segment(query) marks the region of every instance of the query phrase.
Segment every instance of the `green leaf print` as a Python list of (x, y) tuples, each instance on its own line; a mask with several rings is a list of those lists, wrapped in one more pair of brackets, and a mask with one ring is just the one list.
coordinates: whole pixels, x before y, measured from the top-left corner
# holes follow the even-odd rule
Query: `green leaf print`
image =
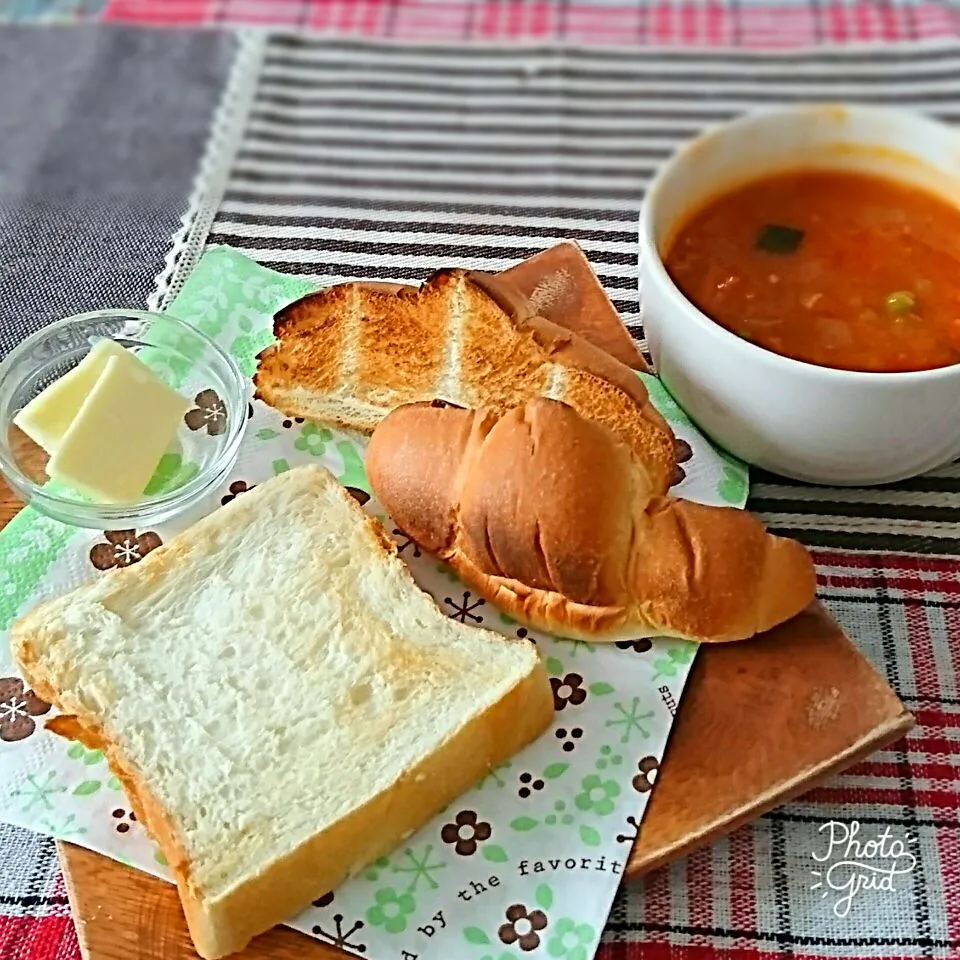
[[(250, 306), (249, 301), (257, 302), (256, 289), (251, 289), (249, 284), (241, 285), (240, 290), (234, 293), (233, 299), (235, 304), (230, 312), (228, 319), (241, 333), (249, 334), (256, 328), (262, 330), (267, 328), (271, 325), (264, 315), (259, 305)], [(241, 298), (249, 302), (245, 303), (236, 302)]]
[(489, 936), (480, 928), (475, 926), (468, 926), (463, 931), (464, 939), (469, 943), (477, 945), (487, 945), (491, 943)]
[(106, 782), (106, 787), (111, 790), (116, 791), (120, 791), (122, 786), (120, 780), (115, 776), (111, 775)]
[(76, 786), (72, 792), (74, 796), (89, 796), (99, 791), (102, 784), (100, 780), (85, 780)]
[(747, 483), (746, 478), (729, 466), (724, 465), (717, 489), (719, 497), (727, 503), (738, 505), (742, 504), (747, 496)]
[(595, 654), (597, 645), (580, 640), (563, 637), (557, 637), (556, 639), (560, 640), (569, 645), (569, 651), (571, 658), (575, 658), (579, 653)]
[(103, 751), (99, 749), (89, 749), (82, 744), (76, 741), (72, 743), (67, 751), (68, 758), (79, 761), (88, 766), (96, 765), (104, 759)]
[(242, 334), (234, 339), (230, 346), (229, 351), (234, 357), (242, 372), (247, 376), (252, 376), (257, 370), (257, 355), (274, 342), (274, 337), (268, 329)]
[(589, 692), (596, 696), (603, 696), (614, 692), (614, 687), (608, 683), (600, 681), (594, 683), (589, 686)]
[(271, 465), (274, 475), (278, 475), (291, 469), (287, 459), (278, 459), (273, 461)]
[(267, 427), (256, 430), (255, 437), (260, 440), (268, 440), (274, 438), (279, 435), (278, 431), (271, 428), (265, 428)]
[(563, 675), (564, 669), (562, 662), (553, 656), (547, 658), (545, 666), (548, 674), (551, 676), (558, 677)]
[(380, 872), (386, 869), (390, 863), (387, 857), (381, 857), (368, 866), (363, 873), (364, 878), (370, 881), (375, 881), (379, 878)]
[(547, 941), (547, 952), (550, 957), (562, 960), (587, 960), (589, 955), (588, 948), (596, 938), (596, 930), (588, 924), (584, 923), (579, 924), (573, 919), (566, 916), (557, 920)]
[(650, 679), (654, 681), (664, 677), (672, 678), (677, 676), (679, 668), (677, 664), (674, 660), (667, 658), (661, 658), (653, 661), (655, 672)]
[(168, 866), (169, 864), (166, 858), (160, 849), (156, 848), (154, 851), (153, 856), (154, 860), (161, 866)]
[(71, 538), (77, 535), (79, 529), (48, 519), (27, 506), (18, 512), (3, 530), (0, 539), (0, 629), (4, 629), (14, 618), (37, 584)]
[(667, 658), (661, 658), (654, 660), (653, 664), (655, 671), (651, 679), (656, 680), (663, 676), (674, 678), (679, 673), (679, 666), (689, 664), (692, 660), (698, 648), (696, 643), (684, 642), (672, 647), (667, 651)]
[(726, 451), (720, 448), (714, 448), (722, 463), (721, 477), (718, 483), (718, 495), (727, 503), (734, 505), (741, 506), (745, 503), (749, 490), (749, 469), (746, 464)]
[(557, 762), (548, 765), (543, 772), (543, 777), (548, 780), (557, 779), (563, 775), (569, 767), (569, 763)]
[(342, 485), (361, 489), (370, 492), (363, 461), (362, 456), (350, 441), (338, 441), (335, 446), (343, 462), (343, 473), (337, 478)]
[(510, 821), (511, 828), (519, 832), (527, 832), (533, 829), (537, 826), (539, 821), (528, 816), (521, 816)]
[(481, 847), (482, 856), (488, 861), (496, 863), (502, 863), (508, 861), (508, 855), (503, 847), (495, 844), (488, 844)]
[(458, 576), (444, 563), (438, 563), (436, 567), (437, 572), (445, 576), (450, 582), (455, 584), (459, 582)]
[(196, 321), (197, 328), (208, 337), (216, 338), (225, 326), (225, 319), (219, 311), (227, 303), (227, 295), (222, 291), (210, 290), (208, 297), (208, 302), (204, 305), (207, 309), (207, 314)]
[(668, 423), (692, 426), (690, 419), (658, 377), (648, 374), (637, 372), (637, 375), (641, 380), (646, 388), (652, 403)]
[(579, 833), (581, 840), (586, 844), (592, 846), (599, 846), (601, 843), (601, 837), (598, 831), (592, 827), (584, 824), (580, 826)]
[(536, 887), (534, 896), (537, 903), (543, 910), (549, 910), (553, 903), (553, 893), (550, 887), (545, 884), (541, 884)]
[(406, 930), (409, 916), (416, 908), (416, 901), (413, 895), (407, 892), (399, 893), (392, 887), (385, 887), (376, 891), (373, 904), (368, 908), (365, 915), (367, 922), (373, 926), (383, 927), (385, 931), (391, 934), (399, 934)]
[(699, 647), (697, 643), (689, 641), (679, 641), (670, 648), (670, 656), (679, 662), (684, 663), (691, 663)]

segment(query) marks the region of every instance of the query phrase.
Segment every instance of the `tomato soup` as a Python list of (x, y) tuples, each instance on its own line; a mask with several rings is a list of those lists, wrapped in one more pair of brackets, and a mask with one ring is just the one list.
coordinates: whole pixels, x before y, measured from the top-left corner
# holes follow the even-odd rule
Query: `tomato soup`
[(889, 372), (931, 369), (960, 362), (960, 210), (933, 194), (879, 176), (839, 171), (803, 170), (758, 179), (712, 200), (683, 223), (666, 250), (665, 267), (676, 285), (702, 312), (735, 334), (779, 354), (823, 366), (862, 371)]

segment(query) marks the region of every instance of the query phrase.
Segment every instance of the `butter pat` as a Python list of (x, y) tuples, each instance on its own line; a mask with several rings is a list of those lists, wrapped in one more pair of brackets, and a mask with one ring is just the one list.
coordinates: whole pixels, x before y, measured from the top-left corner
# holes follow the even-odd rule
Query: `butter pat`
[[(102, 502), (122, 503), (135, 501), (141, 497), (190, 404), (187, 400), (157, 379), (150, 370), (132, 355), (118, 347), (126, 356), (110, 355), (60, 438), (46, 469), (49, 476)], [(46, 423), (48, 429), (54, 429), (57, 422), (51, 417)]]
[(86, 357), (74, 368), (38, 395), (17, 414), (13, 423), (50, 455), (55, 453), (82, 404), (93, 388), (103, 371), (109, 359), (116, 356), (120, 361), (143, 366), (137, 358), (111, 339), (104, 339), (97, 342)]

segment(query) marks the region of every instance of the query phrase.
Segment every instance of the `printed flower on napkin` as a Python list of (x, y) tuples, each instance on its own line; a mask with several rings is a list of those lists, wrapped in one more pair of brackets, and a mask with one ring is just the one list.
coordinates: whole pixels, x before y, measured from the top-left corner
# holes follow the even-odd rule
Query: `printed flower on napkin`
[(25, 739), (35, 732), (36, 726), (35, 718), (45, 714), (51, 709), (51, 705), (42, 700), (31, 690), (24, 690), (24, 682), (16, 677), (0, 677), (0, 739), (6, 742), (14, 742)]

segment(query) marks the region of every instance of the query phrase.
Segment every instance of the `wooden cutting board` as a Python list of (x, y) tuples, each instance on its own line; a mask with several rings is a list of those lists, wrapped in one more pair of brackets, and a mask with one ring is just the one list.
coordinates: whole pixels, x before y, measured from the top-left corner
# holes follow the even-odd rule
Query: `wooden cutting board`
[[(625, 870), (627, 881), (691, 852), (808, 789), (908, 732), (914, 721), (891, 690), (819, 604), (765, 636), (743, 643), (704, 647), (698, 654), (643, 823)], [(85, 960), (196, 960), (174, 887), (86, 850), (61, 842), (58, 847)], [(563, 243), (506, 273), (510, 280), (538, 302), (538, 309), (556, 322), (564, 322), (638, 369), (644, 366), (577, 246)], [(237, 960), (344, 960), (344, 952), (290, 930), (279, 928), (257, 939)], [(0, 522), (6, 523), (20, 505), (0, 483)]]

